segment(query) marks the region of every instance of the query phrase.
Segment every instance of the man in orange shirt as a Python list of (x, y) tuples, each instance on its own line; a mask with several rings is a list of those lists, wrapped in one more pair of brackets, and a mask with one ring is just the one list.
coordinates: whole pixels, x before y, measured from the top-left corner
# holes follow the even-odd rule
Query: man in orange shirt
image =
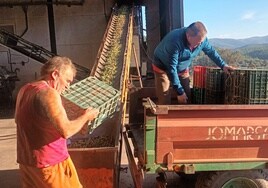
[(27, 84), (20, 89), (17, 98), (15, 115), (15, 119), (17, 126), (17, 161), (19, 164), (22, 183), (22, 188), (62, 188), (78, 188), (82, 187), (78, 178), (76, 170), (68, 153), (66, 139), (78, 132), (89, 121), (93, 120), (98, 115), (98, 110), (90, 108), (84, 111), (83, 114), (74, 120), (69, 120), (62, 103), (60, 94), (69, 86), (76, 74), (76, 70), (70, 59), (66, 57), (54, 57), (41, 68), (41, 78), (37, 81)]

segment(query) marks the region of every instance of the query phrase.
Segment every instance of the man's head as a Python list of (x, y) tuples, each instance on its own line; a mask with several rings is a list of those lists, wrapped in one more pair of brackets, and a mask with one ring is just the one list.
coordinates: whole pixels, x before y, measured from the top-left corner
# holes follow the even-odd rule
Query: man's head
[(190, 49), (194, 49), (195, 48), (199, 45), (200, 45), (203, 40), (205, 39), (207, 32), (207, 31), (203, 23), (201, 22), (194, 22), (187, 27), (186, 31), (186, 35), (188, 43)]
[(60, 94), (61, 93), (69, 86), (76, 74), (76, 69), (74, 65), (70, 59), (66, 57), (62, 57), (56, 56), (49, 60), (42, 66), (40, 74), (41, 74), (41, 79), (42, 79), (48, 82), (50, 86), (57, 90)]

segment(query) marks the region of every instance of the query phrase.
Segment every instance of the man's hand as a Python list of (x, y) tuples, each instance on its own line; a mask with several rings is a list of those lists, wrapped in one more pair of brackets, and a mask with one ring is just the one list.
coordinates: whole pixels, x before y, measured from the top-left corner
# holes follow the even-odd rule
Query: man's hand
[(88, 116), (88, 120), (91, 121), (96, 118), (99, 113), (99, 111), (100, 110), (89, 107), (85, 112)]
[(89, 125), (90, 121), (94, 120), (98, 115), (99, 114), (99, 110), (97, 109), (95, 109), (91, 107), (89, 107), (89, 108), (85, 110), (85, 114), (87, 114), (88, 120), (84, 125), (80, 131), (81, 134), (84, 135), (88, 134), (89, 130), (88, 123)]
[(226, 66), (223, 67), (223, 71), (227, 74), (230, 74), (231, 71), (235, 69), (234, 67), (226, 65)]
[(177, 99), (179, 104), (187, 104), (188, 97), (187, 97), (185, 93), (181, 94), (183, 95), (177, 95)]

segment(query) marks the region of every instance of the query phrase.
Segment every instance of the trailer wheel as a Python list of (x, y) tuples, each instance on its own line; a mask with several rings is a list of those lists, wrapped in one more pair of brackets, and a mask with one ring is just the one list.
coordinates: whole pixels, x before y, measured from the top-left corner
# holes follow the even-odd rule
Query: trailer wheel
[(177, 172), (175, 173), (179, 175), (181, 179), (189, 181), (196, 181), (197, 177), (198, 177), (198, 173), (192, 174), (186, 174), (182, 172)]
[(160, 175), (156, 177), (156, 188), (166, 188), (167, 184), (167, 177), (165, 173), (166, 172), (162, 172), (158, 174)]
[(231, 171), (215, 172), (201, 173), (198, 178), (196, 183), (195, 188), (266, 188), (268, 187), (267, 183), (265, 179), (265, 174), (261, 171), (256, 171)]

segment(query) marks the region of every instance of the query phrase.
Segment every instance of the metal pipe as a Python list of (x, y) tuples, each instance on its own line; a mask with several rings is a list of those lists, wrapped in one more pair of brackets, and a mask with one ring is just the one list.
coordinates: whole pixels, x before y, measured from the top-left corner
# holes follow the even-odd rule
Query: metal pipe
[(22, 6), (23, 12), (24, 10), (25, 18), (26, 28), (25, 29), (21, 35), (19, 36), (21, 37), (25, 36), (24, 35), (28, 30), (28, 6)]
[(104, 14), (106, 20), (108, 23), (109, 19), (108, 16), (106, 12), (106, 0), (103, 0), (103, 4)]
[(51, 52), (55, 54), (57, 54), (56, 39), (55, 29), (54, 16), (53, 7), (52, 0), (48, 0), (46, 1), (50, 4), (47, 4), (48, 15), (49, 27), (50, 38)]

